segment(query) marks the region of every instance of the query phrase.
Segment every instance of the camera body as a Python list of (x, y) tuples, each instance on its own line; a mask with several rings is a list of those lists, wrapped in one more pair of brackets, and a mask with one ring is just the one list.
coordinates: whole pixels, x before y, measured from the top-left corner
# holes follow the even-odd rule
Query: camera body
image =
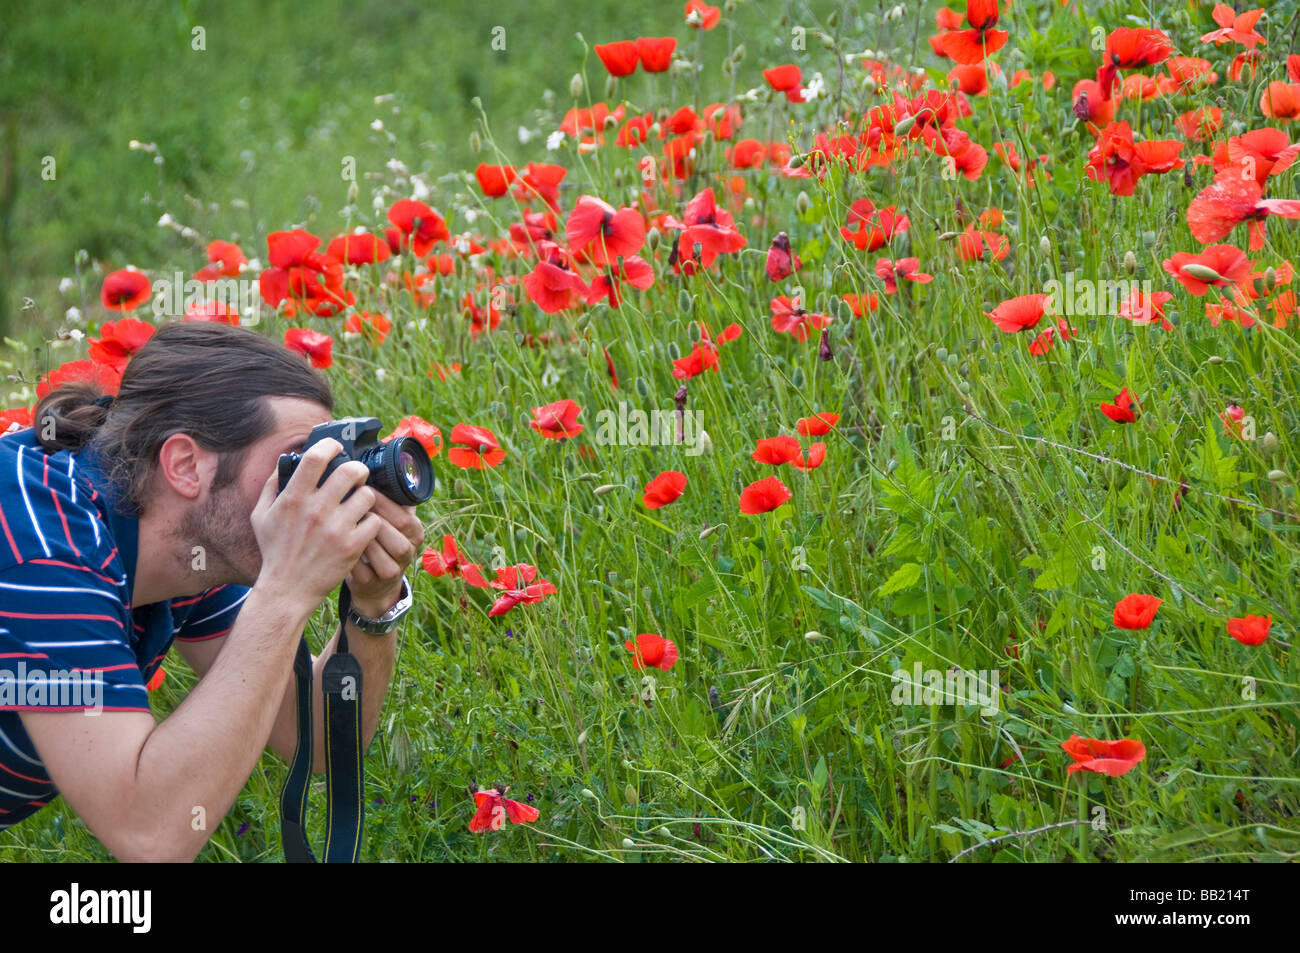
[[(365, 463), (370, 471), (366, 484), (401, 505), (417, 505), (432, 496), (433, 486), (431, 461), (423, 446), (414, 437), (403, 436), (382, 443), (377, 437), (383, 426), (377, 417), (349, 417), (326, 422), (313, 427), (304, 445), (304, 451), (324, 439), (333, 438), (343, 445), (343, 450), (328, 463), (318, 483), (319, 488), (341, 464), (354, 460)], [(282, 492), (302, 459), (301, 453), (281, 454), (278, 461), (278, 492)], [(350, 497), (353, 489), (343, 499)]]

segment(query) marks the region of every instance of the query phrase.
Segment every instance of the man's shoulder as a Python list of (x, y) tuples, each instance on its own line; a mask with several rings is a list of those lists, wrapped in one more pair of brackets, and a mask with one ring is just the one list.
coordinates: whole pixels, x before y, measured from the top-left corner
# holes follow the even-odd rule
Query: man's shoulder
[(35, 430), (29, 429), (0, 436), (0, 570), (35, 559), (67, 561), (102, 570), (113, 545), (96, 503), (98, 491), (78, 465), (78, 455), (66, 450), (48, 453), (35, 437)]

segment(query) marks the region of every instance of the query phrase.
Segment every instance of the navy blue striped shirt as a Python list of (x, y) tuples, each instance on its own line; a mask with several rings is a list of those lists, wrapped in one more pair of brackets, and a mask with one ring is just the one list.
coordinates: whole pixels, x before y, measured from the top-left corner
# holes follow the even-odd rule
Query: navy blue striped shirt
[(212, 587), (196, 595), (140, 606), (131, 605), (138, 547), (138, 518), (105, 477), (91, 451), (45, 453), (32, 427), (0, 437), (0, 830), (34, 813), (58, 795), (17, 713), (23, 710), (151, 711), (146, 684), (157, 670), (174, 639), (195, 642), (228, 634), (250, 589), (232, 584)]

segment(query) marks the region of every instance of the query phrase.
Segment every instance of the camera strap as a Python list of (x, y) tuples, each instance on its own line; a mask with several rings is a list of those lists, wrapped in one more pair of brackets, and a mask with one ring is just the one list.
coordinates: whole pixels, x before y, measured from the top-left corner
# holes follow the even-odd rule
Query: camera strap
[[(324, 704), (326, 803), (325, 862), (356, 862), (359, 858), (364, 820), (364, 774), (361, 726), (362, 669), (357, 659), (348, 652), (345, 621), (350, 604), (350, 592), (345, 582), (340, 588), (338, 612), (341, 627), (335, 653), (324, 664), (322, 683)], [(286, 862), (316, 863), (306, 831), (307, 797), (313, 758), (312, 715), (313, 677), (311, 653), (304, 634), (293, 663), (297, 698), (297, 740), (294, 754), (281, 796), (282, 842)]]

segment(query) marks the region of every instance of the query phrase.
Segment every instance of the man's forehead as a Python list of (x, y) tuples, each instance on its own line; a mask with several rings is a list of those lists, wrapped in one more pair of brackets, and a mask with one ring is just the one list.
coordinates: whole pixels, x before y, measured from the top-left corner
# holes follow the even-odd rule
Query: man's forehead
[(276, 418), (275, 436), (279, 439), (296, 441), (305, 440), (313, 427), (332, 419), (328, 410), (323, 406), (312, 401), (294, 398), (272, 398), (271, 402)]

